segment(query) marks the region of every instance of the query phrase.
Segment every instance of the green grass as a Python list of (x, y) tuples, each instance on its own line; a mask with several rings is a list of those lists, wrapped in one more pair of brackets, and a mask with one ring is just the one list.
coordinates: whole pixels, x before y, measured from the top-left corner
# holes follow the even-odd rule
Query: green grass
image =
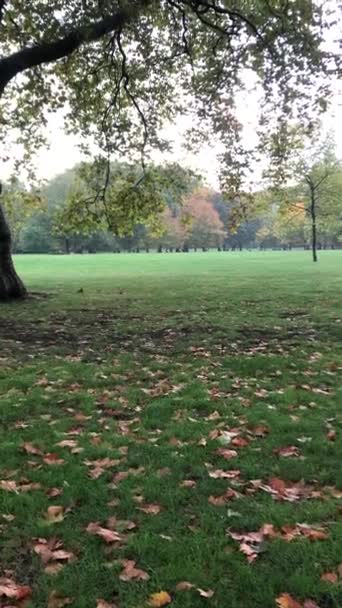
[[(302, 604), (312, 598), (320, 608), (339, 608), (342, 604), (342, 578), (335, 584), (319, 580), (323, 573), (335, 571), (341, 562), (341, 503), (337, 489), (342, 490), (341, 374), (342, 366), (342, 252), (323, 252), (317, 265), (312, 264), (309, 252), (246, 252), (234, 253), (67, 256), (17, 256), (16, 265), (34, 296), (31, 300), (0, 307), (0, 481), (16, 481), (18, 492), (0, 489), (0, 573), (33, 589), (30, 607), (44, 608), (51, 591), (73, 599), (73, 608), (95, 608), (98, 597), (123, 608), (144, 608), (151, 594), (163, 590), (171, 594), (173, 608), (276, 608), (276, 597), (288, 592)], [(326, 529), (326, 540), (266, 538), (257, 559), (250, 564), (228, 532), (255, 532), (267, 523), (277, 528), (302, 523)], [(44, 571), (45, 565), (34, 550), (38, 538), (58, 539), (75, 557), (54, 576)], [(251, 480), (267, 484), (275, 476), (289, 484), (303, 481), (312, 494), (295, 502), (275, 499)], [(123, 542), (106, 544), (103, 539), (85, 532), (90, 521), (106, 526), (113, 515), (120, 521), (116, 525)], [(237, 451), (237, 456), (227, 461), (218, 451), (221, 432), (233, 429), (249, 442), (245, 447), (223, 446)], [(121, 581), (122, 559), (130, 559), (150, 576), (148, 581)], [(108, 457), (116, 461), (97, 480), (89, 477), (90, 462)], [(66, 511), (63, 521), (47, 525), (45, 515), (51, 505), (63, 506)], [(224, 495), (229, 488), (239, 493), (221, 506), (211, 505), (207, 499)], [(211, 478), (209, 471), (239, 469), (237, 479)], [(282, 458), (274, 450), (296, 445), (299, 456)], [(154, 516), (139, 509), (149, 504), (159, 505), (161, 511)], [(175, 591), (179, 581), (191, 581), (194, 590)], [(76, 451), (56, 445), (67, 438), (75, 440)], [(50, 466), (43, 458), (49, 452), (64, 461)], [(30, 441), (42, 454), (27, 454), (22, 445)], [(196, 588), (215, 591), (211, 598), (201, 597)], [(257, 426), (268, 427), (264, 437), (253, 434)], [(126, 531), (122, 519), (134, 522), (137, 527)], [(47, 493), (55, 487), (63, 492), (52, 499)], [(327, 437), (329, 430), (337, 432), (334, 442)], [(41, 485), (23, 492), (26, 483)], [(117, 472), (129, 472), (125, 478), (118, 477)]]

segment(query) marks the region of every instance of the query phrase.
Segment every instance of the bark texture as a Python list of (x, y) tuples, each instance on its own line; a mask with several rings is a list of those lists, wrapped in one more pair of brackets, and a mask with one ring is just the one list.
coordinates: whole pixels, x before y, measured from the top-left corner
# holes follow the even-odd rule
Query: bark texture
[(27, 294), (26, 288), (16, 272), (14, 266), (11, 253), (11, 234), (3, 208), (0, 203), (0, 301), (5, 301), (11, 299), (15, 299), (24, 298)]

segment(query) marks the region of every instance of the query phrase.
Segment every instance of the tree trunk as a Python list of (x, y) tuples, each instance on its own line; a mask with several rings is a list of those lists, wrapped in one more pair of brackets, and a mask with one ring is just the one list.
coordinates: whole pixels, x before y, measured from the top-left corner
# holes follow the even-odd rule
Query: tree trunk
[(312, 225), (312, 250), (313, 262), (317, 262), (318, 261), (317, 254), (317, 239), (316, 216), (316, 201), (315, 192), (312, 186), (311, 191), (311, 197), (310, 210)]
[(15, 270), (11, 254), (11, 236), (10, 229), (7, 222), (3, 208), (0, 203), (0, 301), (25, 297), (27, 294), (26, 288), (21, 280), (18, 276)]

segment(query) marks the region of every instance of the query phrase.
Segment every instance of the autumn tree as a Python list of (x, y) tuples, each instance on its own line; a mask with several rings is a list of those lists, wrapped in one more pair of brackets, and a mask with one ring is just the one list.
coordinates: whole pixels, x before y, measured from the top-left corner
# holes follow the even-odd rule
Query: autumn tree
[[(303, 121), (322, 100), (322, 91), (311, 89), (316, 82), (321, 89), (326, 86), (328, 71), (334, 70), (334, 58), (324, 50), (322, 44), (333, 20), (322, 2), (307, 0), (271, 1), (255, 0), (244, 3), (228, 0), (61, 0), (29, 2), (22, 0), (0, 0), (0, 122), (2, 126), (1, 150), (6, 150), (6, 143), (16, 141), (23, 147), (25, 160), (44, 142), (45, 127), (50, 113), (63, 109), (68, 130), (81, 135), (83, 148), (88, 148), (96, 142), (97, 166), (103, 165), (95, 199), (106, 205), (110, 160), (114, 153), (141, 160), (142, 171), (152, 188), (153, 176), (149, 175), (147, 160), (151, 149), (164, 149), (166, 144), (161, 138), (162, 126), (175, 120), (177, 114), (191, 113), (192, 141), (199, 140), (197, 135), (210, 132), (223, 142), (229, 167), (229, 175), (236, 174), (236, 180), (229, 179), (229, 185), (238, 190), (244, 166), (241, 150), (241, 127), (235, 113), (235, 92), (242, 89), (247, 71), (253, 71), (265, 91), (265, 107), (270, 108), (272, 98), (279, 114), (286, 118), (293, 112), (300, 113)], [(26, 291), (15, 271), (11, 257), (11, 236), (2, 207), (0, 213), (0, 299), (25, 296)], [(121, 199), (124, 215), (128, 198)], [(132, 191), (136, 201), (135, 186)]]
[(190, 228), (188, 221), (184, 221), (183, 214), (178, 210), (174, 210), (168, 206), (164, 211), (161, 218), (162, 224), (162, 235), (156, 242), (159, 248), (164, 247), (170, 250), (180, 250), (184, 248), (184, 245), (187, 239)]
[(200, 247), (207, 248), (205, 247), (221, 246), (224, 238), (224, 226), (211, 200), (211, 192), (204, 188), (201, 188), (194, 192), (186, 201), (184, 205), (184, 215), (189, 217), (189, 230), (187, 238), (189, 246), (195, 248)]

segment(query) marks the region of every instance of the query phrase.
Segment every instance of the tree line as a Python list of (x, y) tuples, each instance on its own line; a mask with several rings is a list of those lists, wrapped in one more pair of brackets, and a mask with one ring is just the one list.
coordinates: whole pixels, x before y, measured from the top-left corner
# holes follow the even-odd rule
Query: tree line
[[(58, 253), (135, 252), (156, 250), (160, 252), (186, 252), (192, 250), (240, 250), (248, 248), (272, 249), (313, 248), (317, 260), (317, 249), (342, 248), (342, 169), (329, 144), (324, 150), (325, 156), (304, 169), (297, 183), (285, 189), (267, 189), (255, 193), (249, 201), (245, 215), (236, 216), (236, 204), (221, 193), (207, 187), (200, 177), (176, 165), (153, 168), (159, 181), (158, 192), (147, 190), (146, 196), (160, 197), (160, 208), (155, 212), (158, 201), (152, 201), (153, 213), (143, 222), (137, 222), (138, 212), (135, 208), (131, 223), (127, 221), (127, 208), (120, 223), (120, 204), (129, 206), (132, 193), (129, 185), (129, 195), (123, 194), (133, 170), (135, 181), (137, 169), (123, 163), (116, 163), (112, 169), (113, 177), (112, 194), (106, 209), (106, 219), (102, 207), (98, 216), (87, 208), (85, 192), (89, 193), (89, 173), (85, 184), (85, 172), (93, 171), (92, 165), (78, 166), (51, 179), (40, 191), (27, 190), (17, 180), (6, 184), (3, 202), (12, 231), (14, 252), (19, 253)], [(174, 176), (175, 186), (170, 188), (170, 176)]]

